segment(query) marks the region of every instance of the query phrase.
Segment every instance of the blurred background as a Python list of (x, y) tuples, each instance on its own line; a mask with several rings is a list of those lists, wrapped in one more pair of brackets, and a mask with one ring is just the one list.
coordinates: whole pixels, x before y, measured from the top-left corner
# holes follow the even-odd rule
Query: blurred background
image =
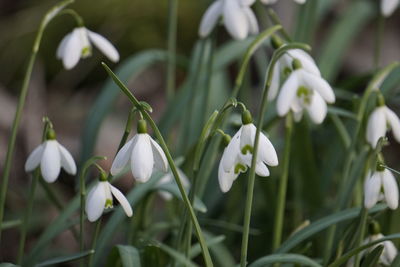
[[(81, 163), (83, 150), (82, 143), (84, 131), (89, 114), (94, 114), (93, 105), (107, 85), (107, 75), (99, 62), (104, 61), (113, 69), (117, 69), (129, 58), (149, 49), (166, 50), (167, 40), (168, 0), (133, 1), (129, 0), (100, 1), (78, 0), (72, 6), (83, 18), (87, 28), (101, 34), (113, 43), (120, 53), (121, 61), (116, 64), (109, 62), (95, 49), (92, 57), (82, 60), (72, 71), (66, 71), (54, 55), (62, 38), (74, 28), (75, 22), (71, 17), (63, 16), (54, 20), (46, 30), (34, 69), (20, 130), (18, 135), (6, 206), (6, 219), (19, 218), (26, 204), (27, 189), (30, 177), (22, 170), (26, 157), (40, 142), (42, 131), (41, 118), (46, 115), (53, 121), (59, 141), (71, 151), (77, 161)], [(352, 0), (321, 0), (321, 11), (312, 24), (298, 26), (302, 16), (297, 12), (308, 9), (289, 0), (280, 0), (273, 6), (288, 31), (294, 33), (295, 40), (310, 42), (313, 48), (312, 54), (318, 60), (323, 60), (322, 70), (330, 64), (337, 64), (336, 70), (329, 73), (330, 82), (335, 85), (346, 87), (351, 76), (356, 80), (355, 92), (362, 91), (373, 68), (373, 58), (379, 10), (377, 0), (358, 2), (369, 2), (353, 15), (361, 17), (358, 22), (342, 21), (343, 15), (356, 10), (350, 8)], [(0, 171), (4, 162), (9, 135), (22, 80), (35, 35), (42, 16), (57, 1), (51, 0), (0, 0)], [(98, 136), (93, 136), (94, 154), (106, 156), (110, 159), (101, 164), (108, 171), (122, 134), (130, 104), (126, 97), (120, 93), (108, 110), (99, 128)], [(152, 105), (154, 119), (159, 120), (167, 107), (166, 94), (166, 64), (155, 62), (137, 75), (127, 76), (129, 87), (139, 99), (146, 101)], [(179, 0), (177, 43), (177, 51), (183, 62), (188, 60), (198, 39), (197, 31), (201, 16), (212, 1), (204, 0)], [(400, 58), (400, 9), (385, 21), (380, 64), (382, 66)], [(33, 218), (29, 242), (33, 244), (45, 226), (57, 216), (57, 209), (47, 203), (42, 192), (35, 207), (36, 214)], [(12, 229), (4, 232), (0, 252), (0, 261), (12, 261), (16, 255), (18, 230)], [(58, 182), (52, 185), (65, 202), (75, 194), (74, 186), (76, 181), (64, 174)], [(66, 231), (53, 241), (54, 251), (76, 251), (78, 247), (70, 232)], [(349, 33), (339, 33), (335, 37), (339, 44), (343, 36), (344, 48), (339, 59), (335, 57), (330, 61), (329, 52), (330, 39), (334, 34), (336, 27), (346, 28), (349, 22)], [(258, 3), (255, 8), (262, 29), (268, 25), (265, 12), (266, 8)], [(254, 92), (259, 92), (260, 76), (251, 73), (248, 84)], [(230, 40), (224, 28), (219, 27), (216, 48)], [(177, 89), (184, 83), (188, 73), (179, 66), (176, 73)], [(228, 65), (228, 78), (232, 83), (237, 73), (238, 61)], [(125, 193), (134, 183), (131, 178), (119, 180), (118, 184)], [(398, 160), (398, 146), (391, 146), (393, 158)], [(298, 31), (299, 27), (314, 29), (305, 33)], [(254, 225), (262, 225), (262, 215)], [(266, 50), (265, 63), (271, 50)], [(250, 253), (257, 256), (257, 247)], [(252, 71), (258, 62), (252, 62)], [(238, 253), (238, 246), (232, 249)], [(213, 217), (213, 212), (207, 216)], [(231, 239), (239, 241), (237, 237)]]

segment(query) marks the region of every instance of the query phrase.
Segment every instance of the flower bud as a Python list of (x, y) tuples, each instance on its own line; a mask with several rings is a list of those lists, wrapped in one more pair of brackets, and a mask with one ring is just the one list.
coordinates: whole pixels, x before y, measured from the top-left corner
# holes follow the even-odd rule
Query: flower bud
[(242, 116), (242, 124), (245, 125), (252, 123), (253, 119), (252, 120), (252, 116), (249, 110), (245, 109), (247, 110), (243, 111)]
[(49, 128), (46, 134), (46, 140), (55, 140), (56, 138), (56, 134), (54, 130), (55, 129), (50, 128), (50, 130)]

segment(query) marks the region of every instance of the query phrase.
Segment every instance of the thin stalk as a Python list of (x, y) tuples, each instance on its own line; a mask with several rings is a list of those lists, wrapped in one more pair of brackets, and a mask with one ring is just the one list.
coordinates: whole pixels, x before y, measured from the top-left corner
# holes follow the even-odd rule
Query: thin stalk
[(287, 185), (288, 181), (289, 165), (290, 157), (291, 141), (293, 126), (293, 121), (291, 113), (289, 113), (286, 118), (286, 127), (285, 142), (285, 146), (283, 158), (283, 169), (278, 191), (278, 196), (276, 209), (274, 229), (273, 232), (273, 237), (272, 250), (274, 251), (280, 246), (282, 238), (283, 227), (284, 217), (284, 212), (286, 200)]
[[(73, 0), (66, 0), (61, 2), (48, 11), (43, 18), (40, 25), (34, 41), (33, 46), (25, 74), (23, 80), (17, 106), (15, 115), (12, 126), (11, 135), (8, 143), (8, 147), (4, 167), (0, 192), (0, 226), (3, 222), (4, 210), (5, 202), (7, 193), (8, 183), (14, 151), (16, 139), (17, 134), (26, 98), (33, 68), (37, 54), (39, 50), (40, 45), (44, 31), (49, 22), (65, 7), (73, 2)], [(1, 227), (0, 229), (0, 244), (1, 242)]]
[[(356, 246), (354, 247), (358, 247), (361, 246), (364, 238), (364, 235), (367, 223), (368, 213), (368, 211), (364, 206), (361, 210), (360, 215), (360, 219), (359, 230), (356, 242)], [(354, 263), (354, 267), (358, 267), (360, 264), (360, 259), (359, 254), (356, 254), (355, 256)]]
[(7, 221), (4, 221), (0, 227), (3, 230), (9, 229), (15, 227), (20, 226), (22, 223), (23, 222), (19, 219), (15, 220)]
[[(91, 250), (95, 251), (95, 246), (96, 248), (97, 241), (101, 226), (102, 221), (102, 217), (100, 217), (96, 224), (94, 236), (93, 235)], [(88, 265), (86, 266), (92, 267), (93, 265), (93, 259), (94, 253), (90, 255), (88, 261)]]
[(380, 68), (379, 67), (381, 52), (381, 47), (383, 38), (385, 23), (385, 19), (383, 15), (379, 12), (377, 13), (379, 13), (376, 26), (377, 27), (376, 32), (375, 44), (374, 51), (374, 58), (373, 65), (374, 69)]
[[(275, 12), (272, 8), (268, 8), (267, 13), (270, 20), (271, 20), (272, 24), (277, 25), (282, 25), (282, 24), (279, 18)], [(287, 42), (291, 42), (292, 40), (290, 36), (283, 27), (280, 30), (281, 33), (286, 40)]]
[(178, 4), (178, 0), (169, 0), (168, 9), (168, 54), (167, 77), (167, 98), (169, 102), (174, 96), (175, 85), (175, 81), (176, 59), (176, 48), (177, 28), (177, 24), (178, 18), (177, 14)]
[(21, 229), (18, 254), (17, 263), (19, 265), (21, 265), (23, 256), (24, 254), (24, 250), (27, 232), (28, 227), (30, 218), (33, 208), (34, 198), (37, 185), (40, 178), (40, 169), (36, 169), (33, 176), (32, 182), (30, 188), (28, 200), (28, 204)]
[(159, 141), (160, 145), (164, 152), (179, 189), (181, 195), (184, 203), (189, 212), (192, 222), (195, 228), (195, 231), (201, 247), (206, 267), (213, 265), (202, 231), (192, 206), (188, 197), (186, 193), (175, 164), (167, 146), (157, 126), (151, 117), (141, 104), (131, 92), (119, 79), (111, 70), (105, 63), (102, 63), (103, 67), (129, 99), (136, 108), (141, 111), (145, 120), (148, 122), (153, 130), (156, 137)]

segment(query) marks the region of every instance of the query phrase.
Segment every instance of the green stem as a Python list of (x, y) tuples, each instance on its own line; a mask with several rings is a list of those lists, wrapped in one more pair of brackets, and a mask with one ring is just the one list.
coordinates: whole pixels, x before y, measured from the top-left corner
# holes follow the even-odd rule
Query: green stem
[[(272, 8), (268, 8), (267, 13), (269, 18), (274, 25), (282, 25), (282, 24), (279, 18), (275, 12)], [(290, 36), (283, 27), (280, 30), (281, 33), (286, 40), (287, 42), (291, 42), (292, 40)]]
[(167, 77), (167, 98), (169, 102), (174, 96), (175, 84), (175, 79), (176, 57), (176, 48), (177, 28), (177, 24), (178, 18), (177, 14), (178, 4), (178, 0), (169, 0), (168, 9), (168, 54)]
[(286, 127), (285, 142), (285, 146), (283, 158), (283, 169), (278, 191), (278, 196), (276, 210), (275, 221), (273, 233), (273, 237), (272, 250), (274, 251), (280, 246), (282, 238), (283, 227), (284, 219), (284, 214), (286, 199), (287, 185), (288, 181), (289, 165), (290, 157), (291, 139), (293, 127), (293, 121), (291, 113), (289, 113), (286, 118)]
[[(359, 230), (356, 242), (356, 246), (354, 247), (360, 247), (362, 244), (367, 223), (368, 213), (368, 211), (364, 206), (361, 210), (360, 215), (360, 219)], [(359, 254), (356, 254), (355, 257), (354, 262), (354, 266), (357, 267), (360, 265), (360, 259)]]
[[(95, 248), (97, 243), (98, 235), (99, 235), (102, 221), (102, 217), (100, 217), (100, 218), (96, 223), (95, 232), (92, 241), (92, 246), (91, 246), (93, 251), (95, 251)], [(90, 255), (88, 261), (88, 265), (86, 266), (92, 267), (93, 263), (93, 259), (94, 253)]]
[(374, 69), (377, 69), (379, 67), (381, 51), (381, 46), (383, 38), (384, 31), (385, 19), (383, 15), (379, 12), (377, 13), (379, 13), (376, 26), (377, 28), (376, 33), (375, 44), (374, 55), (374, 59), (373, 63)]
[(33, 208), (34, 198), (37, 185), (38, 181), (40, 178), (40, 170), (39, 168), (35, 170), (30, 188), (28, 200), (28, 204), (24, 218), (21, 230), (21, 232), (19, 244), (18, 256), (17, 261), (18, 265), (21, 265), (23, 256), (24, 254), (24, 250), (27, 232), (28, 227), (30, 218)]
[(15, 220), (7, 221), (4, 221), (0, 227), (3, 231), (4, 230), (16, 227), (21, 225), (22, 223), (23, 222), (19, 219)]
[(164, 152), (179, 189), (181, 195), (184, 203), (189, 212), (192, 222), (195, 228), (195, 231), (201, 247), (206, 267), (213, 265), (202, 231), (192, 206), (188, 197), (186, 193), (178, 173), (177, 168), (166, 144), (157, 126), (151, 117), (136, 98), (131, 92), (119, 79), (111, 70), (105, 63), (102, 63), (103, 67), (129, 99), (132, 103), (143, 115), (143, 116), (150, 125), (153, 130), (156, 137), (159, 141), (160, 145)]
[[(0, 226), (3, 221), (5, 201), (6, 199), (8, 184), (12, 161), (14, 154), (15, 142), (24, 106), (34, 63), (38, 52), (44, 31), (49, 22), (65, 7), (73, 2), (73, 0), (66, 0), (61, 2), (48, 11), (42, 20), (33, 45), (26, 72), (23, 81), (12, 127), (11, 134), (8, 144), (8, 146), (2, 179), (1, 187), (0, 192)], [(0, 230), (0, 243), (1, 241), (1, 228)]]

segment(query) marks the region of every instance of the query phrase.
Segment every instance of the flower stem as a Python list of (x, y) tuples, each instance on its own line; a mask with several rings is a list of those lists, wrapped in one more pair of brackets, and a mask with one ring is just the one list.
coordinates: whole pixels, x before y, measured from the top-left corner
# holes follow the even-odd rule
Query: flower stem
[(373, 65), (374, 69), (377, 69), (379, 67), (381, 52), (381, 46), (383, 39), (385, 20), (384, 16), (379, 12), (378, 11), (379, 14), (377, 19), (376, 28), (377, 26), (376, 33), (375, 41), (374, 54), (374, 58)]
[(274, 229), (273, 232), (273, 237), (272, 250), (274, 251), (278, 248), (281, 243), (283, 230), (284, 214), (286, 199), (287, 185), (288, 181), (289, 165), (290, 157), (291, 141), (293, 126), (293, 122), (292, 115), (293, 114), (289, 113), (286, 118), (286, 127), (285, 142), (285, 146), (283, 158), (283, 169), (278, 191), (278, 196), (276, 209)]
[[(100, 219), (96, 222), (95, 233), (92, 240), (92, 246), (91, 246), (93, 251), (95, 251), (95, 248), (97, 243), (98, 235), (99, 235), (102, 221), (102, 217), (100, 217)], [(94, 253), (92, 253), (89, 257), (88, 261), (88, 265), (86, 266), (92, 267), (93, 263), (93, 259)]]
[(143, 115), (143, 116), (148, 122), (153, 130), (156, 137), (159, 141), (160, 145), (164, 152), (179, 189), (181, 195), (184, 203), (189, 212), (192, 222), (195, 228), (195, 231), (201, 247), (206, 267), (213, 265), (202, 231), (192, 206), (184, 188), (172, 157), (166, 144), (157, 126), (151, 117), (141, 104), (131, 92), (119, 79), (104, 62), (102, 64), (104, 68), (114, 81), (126, 95), (133, 104)]
[[(48, 11), (43, 18), (40, 25), (37, 33), (35, 39), (25, 74), (22, 85), (14, 119), (13, 121), (10, 139), (9, 138), (8, 146), (2, 179), (1, 187), (0, 192), (0, 226), (3, 221), (5, 200), (7, 193), (8, 183), (14, 151), (16, 139), (17, 134), (23, 110), (29, 85), (34, 63), (38, 52), (44, 31), (49, 22), (65, 7), (73, 2), (73, 0), (66, 0), (61, 2)], [(1, 241), (1, 227), (0, 229), (0, 243)]]
[(176, 57), (176, 48), (177, 28), (177, 24), (178, 18), (177, 14), (178, 4), (178, 0), (169, 0), (168, 9), (168, 54), (167, 77), (167, 98), (169, 102), (174, 95), (175, 85), (175, 79)]

